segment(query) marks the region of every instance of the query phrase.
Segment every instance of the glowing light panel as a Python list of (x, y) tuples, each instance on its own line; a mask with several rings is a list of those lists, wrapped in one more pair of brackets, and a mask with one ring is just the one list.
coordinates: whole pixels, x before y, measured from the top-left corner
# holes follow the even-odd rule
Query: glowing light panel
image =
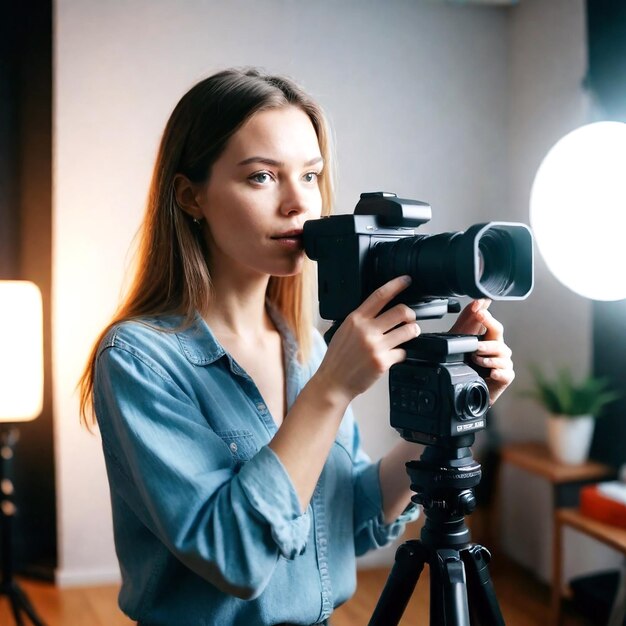
[(540, 165), (531, 191), (530, 206), (530, 221), (539, 250), (552, 273), (568, 288), (586, 297), (597, 300), (618, 300), (626, 298), (626, 124), (619, 122), (598, 122), (578, 128), (557, 142)]
[(43, 395), (43, 340), (42, 299), (38, 286), (26, 281), (0, 281), (0, 421), (27, 421), (37, 418), (42, 411)]

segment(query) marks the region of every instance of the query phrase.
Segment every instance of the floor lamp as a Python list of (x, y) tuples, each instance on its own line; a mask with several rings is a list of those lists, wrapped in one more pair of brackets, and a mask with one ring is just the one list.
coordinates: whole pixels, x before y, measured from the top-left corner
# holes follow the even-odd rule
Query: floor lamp
[(14, 453), (19, 433), (16, 423), (36, 419), (42, 411), (43, 397), (43, 340), (42, 303), (40, 291), (34, 284), (26, 281), (0, 281), (0, 542), (0, 596), (8, 596), (17, 626), (24, 626), (24, 613), (35, 626), (44, 626), (27, 597), (14, 578), (13, 563), (12, 529), (16, 512), (14, 487), (12, 474)]

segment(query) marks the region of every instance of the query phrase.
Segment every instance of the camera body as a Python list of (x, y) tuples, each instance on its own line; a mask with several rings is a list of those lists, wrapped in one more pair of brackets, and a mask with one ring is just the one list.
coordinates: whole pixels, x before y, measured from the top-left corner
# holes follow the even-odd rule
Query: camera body
[(428, 445), (436, 445), (464, 435), (472, 435), (486, 426), (486, 414), (489, 407), (489, 394), (487, 386), (475, 367), (469, 365), (469, 355), (477, 349), (478, 337), (470, 335), (456, 335), (431, 333), (423, 335), (403, 345), (407, 352), (407, 360), (391, 367), (389, 375), (390, 405), (390, 423), (405, 440)]
[(414, 309), (418, 319), (437, 318), (449, 313), (450, 297), (465, 295), (475, 298), (490, 298), (496, 300), (525, 298), (531, 290), (533, 281), (532, 262), (533, 258), (532, 235), (526, 225), (506, 222), (492, 222), (474, 225), (465, 232), (444, 233), (430, 236), (417, 234), (415, 229), (431, 220), (431, 206), (421, 201), (400, 199), (394, 193), (377, 192), (362, 194), (353, 214), (338, 215), (305, 222), (303, 235), (305, 253), (318, 263), (318, 278), (320, 314), (326, 320), (342, 320), (379, 286), (399, 275), (410, 274), (413, 282), (390, 306), (402, 301)]

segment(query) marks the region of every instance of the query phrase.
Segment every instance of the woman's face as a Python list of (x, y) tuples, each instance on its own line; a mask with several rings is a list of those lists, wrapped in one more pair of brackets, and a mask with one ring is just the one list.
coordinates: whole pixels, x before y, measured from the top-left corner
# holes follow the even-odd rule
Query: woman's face
[(200, 188), (197, 199), (207, 223), (207, 242), (209, 247), (211, 271), (215, 278), (221, 271), (232, 276), (292, 275), (301, 271), (304, 258), (302, 243), (302, 227), (306, 220), (321, 217), (322, 200), (318, 181), (323, 165), (318, 139), (309, 117), (299, 108), (291, 106), (257, 112), (232, 136), (222, 154), (212, 167), (209, 181)]

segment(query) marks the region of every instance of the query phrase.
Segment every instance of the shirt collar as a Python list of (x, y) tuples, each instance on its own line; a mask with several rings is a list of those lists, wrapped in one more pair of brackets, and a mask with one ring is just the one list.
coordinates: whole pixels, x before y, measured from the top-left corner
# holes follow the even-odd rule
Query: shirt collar
[(214, 362), (226, 354), (226, 352), (213, 333), (204, 319), (197, 313), (191, 325), (175, 333), (185, 356), (192, 364), (200, 366), (208, 365)]
[[(175, 333), (185, 356), (192, 364), (200, 366), (208, 365), (216, 361), (227, 353), (203, 318), (197, 313), (191, 325)], [(295, 358), (298, 348), (296, 340), (286, 321), (276, 307), (268, 301), (266, 302), (267, 310), (283, 341), (283, 349), (288, 358)]]

